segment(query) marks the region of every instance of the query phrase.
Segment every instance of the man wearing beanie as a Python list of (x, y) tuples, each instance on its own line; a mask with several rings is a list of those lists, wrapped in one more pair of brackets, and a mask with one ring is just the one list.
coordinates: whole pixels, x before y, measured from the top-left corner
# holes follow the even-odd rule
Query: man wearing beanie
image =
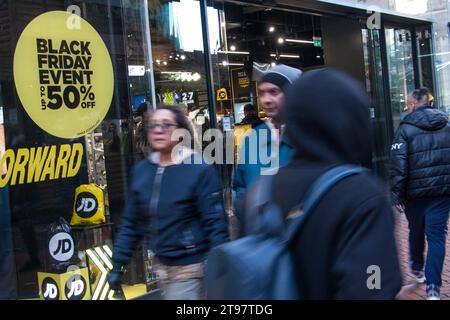
[[(280, 167), (288, 163), (292, 156), (292, 149), (288, 141), (283, 135), (284, 126), (282, 118), (282, 112), (285, 100), (285, 94), (287, 90), (292, 84), (296, 80), (301, 76), (302, 71), (285, 65), (277, 65), (264, 73), (258, 83), (258, 96), (266, 115), (270, 119), (253, 129), (251, 134), (244, 139), (243, 146), (241, 150), (239, 163), (236, 170), (233, 182), (233, 189), (236, 193), (235, 198), (235, 205), (239, 206), (239, 202), (241, 197), (249, 186), (256, 181), (261, 174), (275, 174)], [(238, 220), (239, 214), (236, 209)]]

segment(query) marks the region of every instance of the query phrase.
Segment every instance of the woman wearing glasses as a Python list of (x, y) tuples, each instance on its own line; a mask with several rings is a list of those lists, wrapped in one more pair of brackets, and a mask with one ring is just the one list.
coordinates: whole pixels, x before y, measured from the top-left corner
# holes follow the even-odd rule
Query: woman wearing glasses
[(147, 247), (151, 249), (157, 261), (157, 270), (164, 299), (203, 299), (203, 267), (208, 251), (213, 247), (228, 241), (228, 224), (223, 205), (222, 188), (218, 173), (213, 165), (205, 165), (201, 155), (194, 153), (191, 147), (180, 145), (178, 138), (182, 137), (184, 142), (190, 141), (191, 132), (189, 123), (179, 107), (173, 106), (161, 106), (149, 116), (147, 125), (148, 137), (153, 153), (134, 167), (131, 174), (128, 202), (113, 250), (113, 269), (110, 273), (109, 284), (113, 290), (120, 290), (120, 280), (125, 266), (129, 263), (141, 237), (147, 239)]

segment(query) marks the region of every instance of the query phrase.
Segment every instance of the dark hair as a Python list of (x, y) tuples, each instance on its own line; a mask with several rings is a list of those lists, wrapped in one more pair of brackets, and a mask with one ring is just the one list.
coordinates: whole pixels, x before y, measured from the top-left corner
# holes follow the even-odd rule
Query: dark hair
[(146, 112), (148, 112), (150, 108), (149, 107), (149, 102), (145, 101), (147, 102), (142, 102), (139, 106), (136, 111), (137, 112), (137, 116), (144, 116)]
[(428, 105), (429, 103), (430, 92), (428, 88), (424, 87), (421, 88), (417, 89), (415, 89), (411, 94), (411, 96), (416, 100), (420, 102), (426, 97), (426, 101)]
[(164, 105), (164, 104), (158, 106), (155, 111), (160, 110), (168, 110), (172, 112), (174, 114), (176, 123), (178, 127), (184, 129), (188, 130), (192, 137), (192, 130), (187, 118), (180, 107), (181, 106), (175, 105)]
[(250, 103), (249, 103), (245, 105), (244, 108), (244, 112), (251, 113), (256, 113), (256, 109), (254, 105)]

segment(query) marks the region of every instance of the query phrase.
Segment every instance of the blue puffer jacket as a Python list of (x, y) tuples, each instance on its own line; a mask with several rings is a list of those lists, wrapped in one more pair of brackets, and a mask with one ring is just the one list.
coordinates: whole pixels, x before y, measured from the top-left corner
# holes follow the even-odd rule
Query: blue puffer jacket
[[(268, 163), (269, 157), (273, 156), (271, 148), (272, 146), (271, 131), (269, 127), (266, 123), (264, 123), (254, 128), (255, 138), (256, 138), (253, 143), (249, 143), (252, 139), (250, 135), (245, 137), (243, 143), (243, 147), (241, 151), (241, 158), (237, 167), (236, 170), (233, 182), (233, 189), (236, 193), (235, 199), (235, 203), (237, 203), (248, 187), (256, 181), (264, 170), (273, 168), (274, 169), (284, 166), (292, 159), (294, 152), (288, 141), (286, 136), (283, 136), (279, 149), (279, 154), (274, 157)], [(268, 134), (264, 135), (265, 131)]]
[(152, 250), (162, 263), (169, 266), (194, 264), (202, 261), (210, 249), (229, 240), (227, 217), (225, 213), (223, 203), (222, 188), (216, 168), (211, 165), (204, 164), (197, 154), (189, 157), (191, 164), (181, 163), (175, 164), (165, 167), (161, 167), (150, 159), (145, 159), (137, 164), (132, 171), (128, 201), (116, 239), (113, 252), (114, 268), (124, 266), (129, 263), (141, 237), (146, 237), (148, 247)]
[(448, 115), (431, 107), (428, 106), (417, 109), (405, 117), (402, 121), (396, 133), (391, 149), (391, 166), (390, 171), (391, 193), (393, 204), (400, 204), (412, 199), (443, 196), (450, 196), (450, 127)]

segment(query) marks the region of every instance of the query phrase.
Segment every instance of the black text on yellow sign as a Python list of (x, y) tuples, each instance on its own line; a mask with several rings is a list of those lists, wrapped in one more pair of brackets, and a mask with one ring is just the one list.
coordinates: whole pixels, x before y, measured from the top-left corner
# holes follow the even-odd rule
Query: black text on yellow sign
[(95, 129), (102, 122), (110, 107), (114, 90), (114, 73), (109, 51), (100, 35), (89, 22), (77, 16), (80, 23), (79, 28), (69, 28), (73, 14), (63, 11), (51, 11), (38, 16), (27, 25), (18, 40), (14, 55), (14, 79), (19, 98), (25, 110), (33, 121), (43, 130), (52, 135), (66, 139), (72, 139), (84, 136)]
[[(86, 108), (95, 108), (95, 94), (92, 90), (92, 78), (93, 72), (90, 68), (92, 60), (92, 54), (89, 49), (91, 43), (87, 42), (74, 40), (69, 42), (63, 39), (55, 49), (53, 39), (43, 39), (37, 38), (36, 44), (38, 55), (39, 78), (41, 95), (41, 106), (43, 110), (47, 109), (58, 110), (64, 105), (71, 109), (75, 109), (79, 107)], [(64, 90), (60, 84), (65, 85)]]
[(73, 177), (77, 175), (82, 163), (84, 149), (82, 143), (77, 143), (72, 145), (68, 144), (36, 147), (34, 148), (20, 148), (15, 151), (10, 149), (6, 150), (3, 156), (0, 160), (0, 167), (7, 164), (7, 172), (5, 176), (0, 176), (0, 188), (5, 187), (8, 183), (13, 186), (17, 184), (34, 183), (57, 179)]

